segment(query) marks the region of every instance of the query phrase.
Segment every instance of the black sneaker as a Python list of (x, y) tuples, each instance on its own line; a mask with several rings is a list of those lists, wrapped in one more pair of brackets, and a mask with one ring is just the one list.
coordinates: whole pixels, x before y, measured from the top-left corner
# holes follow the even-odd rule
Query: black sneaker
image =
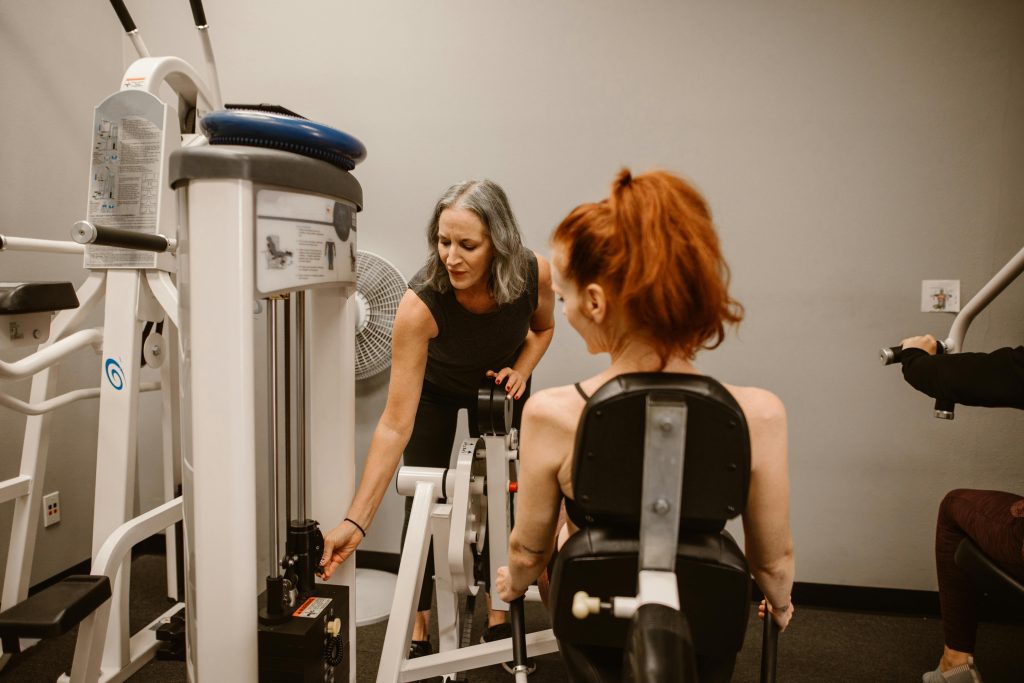
[[(507, 623), (503, 623), (487, 627), (481, 636), (480, 643), (492, 642), (512, 637), (512, 631), (511, 624)], [(526, 673), (531, 674), (536, 670), (537, 666), (535, 661), (531, 659), (527, 659), (525, 663), (527, 668)], [(502, 662), (501, 665), (509, 674), (514, 674), (514, 664), (511, 660), (507, 662)]]
[(424, 641), (418, 640), (411, 640), (408, 655), (408, 659), (411, 659), (426, 656), (433, 654), (432, 646), (428, 640)]

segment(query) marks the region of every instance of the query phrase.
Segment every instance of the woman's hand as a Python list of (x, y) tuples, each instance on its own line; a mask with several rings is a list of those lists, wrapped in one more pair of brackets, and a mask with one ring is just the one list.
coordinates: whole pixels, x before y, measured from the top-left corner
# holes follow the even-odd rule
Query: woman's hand
[(765, 619), (765, 615), (766, 609), (772, 616), (779, 629), (780, 633), (786, 629), (795, 611), (795, 607), (791, 600), (784, 610), (777, 610), (770, 605), (765, 598), (761, 600), (758, 609), (758, 615), (761, 620)]
[(486, 376), (495, 378), (495, 384), (501, 384), (504, 380), (506, 393), (510, 395), (515, 399), (519, 399), (525, 391), (527, 378), (513, 368), (506, 367), (497, 372), (490, 370), (486, 371)]
[(361, 531), (349, 522), (343, 521), (324, 536), (324, 552), (320, 562), (321, 572), (324, 579), (328, 579), (338, 566), (344, 562), (356, 549), (363, 538)]
[(499, 597), (505, 602), (509, 603), (525, 594), (525, 591), (521, 592), (515, 591), (512, 587), (511, 579), (509, 570), (507, 566), (503, 566), (498, 569), (496, 577), (496, 587)]
[(901, 342), (902, 348), (917, 348), (925, 351), (930, 355), (935, 355), (937, 350), (937, 343), (935, 338), (931, 335), (925, 335), (923, 336), (917, 336), (905, 339)]

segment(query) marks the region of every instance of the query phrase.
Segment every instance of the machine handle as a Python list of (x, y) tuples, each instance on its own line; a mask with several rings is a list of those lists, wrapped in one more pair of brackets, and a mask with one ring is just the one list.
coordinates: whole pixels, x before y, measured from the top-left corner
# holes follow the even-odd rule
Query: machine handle
[(130, 33), (136, 30), (137, 28), (123, 0), (110, 0), (112, 6), (126, 33)]
[(517, 683), (525, 679), (528, 671), (527, 660), (526, 633), (524, 610), (524, 598), (520, 597), (514, 600), (509, 604), (513, 651), (513, 670)]
[[(881, 349), (880, 352), (880, 358), (883, 365), (890, 365), (902, 362), (902, 357), (903, 347), (900, 345)], [(947, 346), (945, 342), (941, 340), (936, 340), (936, 354), (943, 354), (947, 352)]]
[(74, 224), (71, 234), (73, 240), (80, 244), (91, 244), (147, 251), (160, 252), (175, 251), (177, 244), (176, 240), (157, 234), (142, 233), (135, 231), (94, 225), (88, 221), (79, 221)]
[(207, 25), (204, 9), (201, 0), (190, 0), (190, 4), (195, 23), (195, 24), (199, 29)]
[(760, 683), (774, 683), (776, 679), (777, 649), (777, 644), (779, 632), (779, 628), (771, 614), (766, 611), (764, 622), (762, 637), (762, 648), (760, 678)]
[(935, 401), (934, 408), (934, 416), (940, 419), (953, 420), (955, 416), (955, 402), (940, 399)]

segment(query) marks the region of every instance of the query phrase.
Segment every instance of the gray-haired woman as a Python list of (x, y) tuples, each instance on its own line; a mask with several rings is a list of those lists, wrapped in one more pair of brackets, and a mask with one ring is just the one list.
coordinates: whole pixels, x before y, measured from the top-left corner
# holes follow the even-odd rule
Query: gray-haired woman
[[(513, 419), (518, 423), (522, 404), (529, 391), (529, 377), (551, 342), (554, 323), (550, 267), (546, 260), (525, 248), (504, 190), (490, 180), (471, 180), (451, 186), (438, 200), (426, 235), (431, 253), (425, 266), (414, 277), (398, 308), (394, 324), (392, 370), (386, 407), (373, 435), (364, 473), (345, 519), (325, 536), (322, 566), (327, 577), (358, 547), (404, 454), (406, 466), (448, 467), (459, 408), (469, 409), (471, 429), (475, 429), (476, 398), (481, 378), (490, 376), (517, 400)], [(433, 568), (428, 559), (409, 656), (429, 655), (428, 626)], [(490, 626), (503, 621), (504, 613), (490, 615)]]

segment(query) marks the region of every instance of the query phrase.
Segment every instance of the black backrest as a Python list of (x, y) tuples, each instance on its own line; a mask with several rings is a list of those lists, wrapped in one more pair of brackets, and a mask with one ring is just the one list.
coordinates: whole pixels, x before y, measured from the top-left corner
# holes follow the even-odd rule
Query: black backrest
[(728, 390), (712, 378), (700, 375), (667, 373), (632, 373), (615, 377), (597, 390), (585, 406), (577, 432), (574, 454), (573, 499), (590, 524), (619, 527), (638, 527), (640, 518), (646, 403), (648, 394), (685, 398), (688, 412), (686, 437), (681, 530), (719, 530), (730, 519), (742, 513), (746, 504), (750, 473), (750, 446), (747, 425), (742, 411)]

